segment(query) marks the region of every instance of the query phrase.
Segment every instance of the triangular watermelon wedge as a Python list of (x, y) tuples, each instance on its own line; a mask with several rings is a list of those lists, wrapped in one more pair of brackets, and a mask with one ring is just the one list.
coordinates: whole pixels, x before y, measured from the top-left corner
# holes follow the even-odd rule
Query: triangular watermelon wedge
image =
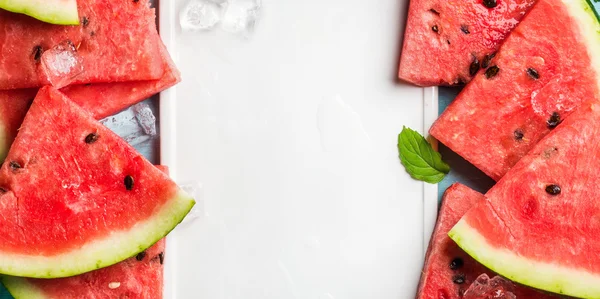
[[(160, 42), (161, 51), (166, 71), (162, 78), (158, 80), (89, 84), (68, 86), (61, 89), (71, 100), (90, 112), (97, 120), (109, 116), (164, 90), (181, 81), (180, 74), (162, 42)], [(3, 161), (13, 141), (29, 107), (36, 94), (36, 89), (23, 89), (19, 90), (0, 90), (0, 162)]]
[(399, 78), (412, 83), (423, 86), (440, 85), (448, 85), (468, 82), (478, 70), (486, 64), (512, 29), (516, 26), (536, 0), (410, 0), (402, 50), (400, 58)]
[[(162, 239), (151, 247), (135, 256), (111, 266), (71, 277), (48, 279), (28, 278), (3, 275), (0, 279), (4, 285), (15, 299), (73, 298), (161, 298), (163, 290), (163, 261), (165, 257), (165, 239)], [(167, 173), (167, 168), (159, 165), (160, 170)]]
[[(484, 195), (471, 189), (464, 185), (456, 183), (452, 185), (445, 191), (434, 231), (427, 252), (416, 299), (441, 299), (460, 298), (473, 282), (482, 274), (493, 276), (491, 271), (476, 261), (467, 254), (452, 240), (447, 235), (449, 231), (471, 207), (484, 200)], [(521, 285), (516, 285), (512, 291), (518, 298), (530, 298), (543, 299), (558, 298)]]
[[(64, 74), (71, 77), (60, 80), (58, 88), (66, 84), (80, 84), (102, 82), (116, 82), (160, 79), (164, 71), (157, 39), (154, 9), (150, 9), (149, 0), (123, 1), (87, 0), (77, 2), (81, 21), (79, 26), (63, 26), (44, 23), (27, 16), (0, 10), (0, 38), (2, 42), (0, 49), (0, 90), (38, 87), (52, 84), (55, 78), (47, 73)], [(55, 67), (48, 68), (45, 62), (57, 60)], [(46, 51), (50, 54), (57, 59), (45, 59)], [(83, 71), (73, 73), (72, 69), (81, 67)], [(51, 53), (58, 49), (63, 49), (56, 53)], [(82, 61), (75, 64), (76, 58)]]
[(554, 128), (585, 100), (596, 98), (600, 93), (600, 27), (598, 18), (589, 3), (583, 0), (540, 0), (507, 39), (487, 69), (481, 71), (464, 89), (434, 124), (430, 131), (431, 135), (480, 169), (495, 180), (499, 179), (544, 136)]
[(0, 189), (3, 193), (0, 208), (0, 273), (17, 276), (48, 278), (72, 276), (114, 264), (136, 254), (149, 247), (163, 237), (179, 223), (194, 205), (194, 200), (165, 175), (151, 164), (124, 141), (59, 92), (51, 87), (43, 87), (39, 92), (27, 114), (5, 162), (0, 169)]
[(517, 282), (548, 291), (583, 298), (600, 298), (600, 261), (597, 254), (600, 250), (600, 191), (597, 187), (600, 183), (600, 103), (596, 102), (583, 106), (540, 142), (522, 159), (485, 195), (486, 199), (467, 212), (449, 233), (450, 237), (475, 259), (501, 275)]

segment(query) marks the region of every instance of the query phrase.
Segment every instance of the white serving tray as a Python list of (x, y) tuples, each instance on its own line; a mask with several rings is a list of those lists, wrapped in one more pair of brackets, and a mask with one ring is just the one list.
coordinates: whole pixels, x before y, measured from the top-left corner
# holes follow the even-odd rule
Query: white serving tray
[(182, 32), (177, 17), (185, 1), (160, 1), (160, 32), (183, 75), (182, 83), (160, 95), (161, 163), (169, 166), (173, 177), (179, 182), (200, 182), (203, 187), (197, 206), (201, 216), (179, 227), (167, 238), (165, 298), (248, 299), (289, 298), (326, 299), (361, 298), (393, 299), (414, 297), (422, 266), (422, 260), (437, 213), (437, 187), (412, 180), (399, 163), (397, 148), (397, 135), (404, 125), (425, 133), (437, 114), (437, 89), (425, 89), (398, 82), (395, 78), (408, 0), (307, 0), (303, 1), (263, 0), (262, 15), (253, 34), (245, 38), (218, 30), (207, 32)]

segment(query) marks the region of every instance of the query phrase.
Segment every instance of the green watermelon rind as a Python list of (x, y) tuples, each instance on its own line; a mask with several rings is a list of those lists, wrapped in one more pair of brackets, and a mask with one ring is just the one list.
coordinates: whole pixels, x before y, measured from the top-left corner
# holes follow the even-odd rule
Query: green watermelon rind
[[(1, 253), (2, 262), (0, 269), (0, 273), (12, 276), (39, 278), (56, 278), (73, 276), (112, 265), (135, 255), (151, 246), (164, 237), (180, 223), (193, 207), (195, 203), (194, 199), (182, 190), (178, 190), (172, 198), (166, 201), (160, 209), (153, 216), (146, 220), (138, 223), (129, 230), (114, 232), (109, 236), (103, 239), (90, 242), (80, 248), (51, 257), (22, 255), (11, 253)], [(9, 291), (15, 287), (7, 286)]]
[[(511, 280), (521, 284), (555, 293), (583, 298), (600, 298), (600, 274), (596, 275), (590, 272), (534, 260), (519, 256), (508, 250), (492, 246), (475, 228), (471, 227), (465, 219), (461, 219), (448, 233), (449, 237), (453, 240), (468, 254), (483, 265), (497, 273)], [(551, 249), (547, 253), (552, 254)]]
[(10, 276), (1, 276), (0, 279), (1, 282), (9, 292), (15, 299), (44, 299), (48, 297), (44, 295), (44, 293), (32, 284), (29, 283), (26, 278)]
[(0, 8), (16, 13), (24, 14), (32, 17), (44, 22), (59, 25), (79, 25), (79, 20), (77, 4), (76, 0), (25, 0), (0, 0)]

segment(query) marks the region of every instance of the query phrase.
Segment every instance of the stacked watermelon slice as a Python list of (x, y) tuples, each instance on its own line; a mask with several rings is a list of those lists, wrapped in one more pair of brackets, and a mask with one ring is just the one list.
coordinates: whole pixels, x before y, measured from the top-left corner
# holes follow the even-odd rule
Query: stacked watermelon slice
[[(550, 295), (518, 295), (524, 285), (550, 292), (584, 298), (600, 298), (600, 261), (594, 256), (600, 249), (596, 236), (600, 231), (600, 196), (595, 187), (600, 181), (600, 157), (598, 149), (600, 129), (600, 18), (598, 7), (588, 0), (538, 0), (530, 6), (508, 6), (528, 11), (521, 19), (513, 18), (518, 23), (503, 40), (489, 40), (492, 35), (482, 36), (478, 42), (447, 43), (458, 48), (448, 51), (454, 55), (460, 50), (473, 54), (469, 82), (431, 128), (430, 134), (495, 180), (497, 184), (487, 194), (479, 196), (455, 186), (447, 191), (429, 251), (418, 298), (461, 298), (465, 290), (462, 284), (489, 270), (469, 266), (463, 269), (461, 285), (452, 282), (453, 272), (448, 268), (454, 255), (467, 265), (464, 253), (493, 271), (517, 283), (516, 298), (543, 298)], [(458, 56), (457, 64), (447, 64), (446, 53), (431, 46), (431, 21), (436, 23), (434, 41), (440, 40), (441, 26), (471, 21), (488, 29), (495, 25), (486, 23), (492, 12), (483, 10), (463, 16), (472, 6), (481, 5), (493, 10), (511, 1), (462, 1), (446, 20), (435, 4), (447, 10), (448, 1), (412, 0), (403, 54), (400, 69), (400, 78), (422, 85), (449, 83), (456, 78), (466, 81), (464, 56)], [(481, 58), (480, 43), (497, 46)], [(505, 8), (496, 12), (508, 19), (514, 11)], [(436, 74), (423, 60), (445, 70)], [(433, 49), (421, 56), (410, 48)], [(425, 77), (407, 77), (407, 70)], [(426, 59), (431, 52), (441, 58)], [(448, 246), (453, 250), (443, 250), (439, 246)], [(438, 12), (431, 16), (430, 6)], [(497, 7), (488, 7), (491, 2), (497, 3)]]
[(155, 13), (148, 0), (123, 1), (101, 0), (76, 1), (79, 25), (52, 25), (21, 14), (0, 10), (0, 156), (3, 162), (0, 172), (0, 279), (15, 298), (160, 298), (162, 294), (162, 266), (164, 258), (164, 237), (182, 220), (194, 205), (194, 199), (175, 184), (162, 169), (153, 165), (122, 139), (97, 121), (126, 108), (178, 83), (180, 75), (157, 31)]

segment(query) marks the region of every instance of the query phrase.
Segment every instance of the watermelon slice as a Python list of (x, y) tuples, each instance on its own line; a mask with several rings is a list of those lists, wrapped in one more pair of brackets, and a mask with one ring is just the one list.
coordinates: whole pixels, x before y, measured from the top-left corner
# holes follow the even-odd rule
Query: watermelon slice
[(600, 242), (597, 237), (600, 233), (600, 189), (596, 188), (600, 181), (598, 170), (600, 166), (600, 102), (584, 105), (541, 141), (506, 174), (486, 195), (486, 199), (470, 210), (449, 232), (450, 237), (475, 259), (503, 276), (520, 283), (548, 291), (584, 298), (600, 298), (600, 261), (595, 253), (600, 252)]
[[(4, 276), (0, 278), (3, 284), (15, 299), (74, 298), (161, 298), (163, 286), (163, 262), (165, 250), (165, 238), (161, 240), (148, 249), (126, 260), (111, 266), (79, 275), (65, 278), (47, 279), (26, 278), (10, 276)], [(167, 167), (157, 166), (162, 171), (167, 173)]]
[(78, 25), (79, 21), (76, 0), (0, 0), (0, 8), (17, 13), (22, 13), (48, 23), (66, 25)]
[(529, 8), (534, 4), (536, 0), (451, 0), (447, 1), (433, 0), (411, 0), (400, 59), (399, 78), (412, 83), (423, 86), (456, 84), (469, 81), (472, 77), (481, 67), (485, 67), (490, 58), (496, 51), (500, 44), (523, 17)]
[[(491, 274), (492, 272), (477, 262), (456, 245), (447, 235), (449, 231), (471, 207), (484, 200), (483, 195), (461, 184), (454, 184), (445, 191), (434, 232), (429, 245), (425, 260), (417, 295), (416, 299), (440, 299), (461, 298), (469, 286), (474, 283), (481, 274)], [(516, 285), (511, 291), (519, 298), (535, 298), (540, 299), (559, 298), (554, 296), (545, 294), (524, 286)]]
[(130, 146), (55, 89), (46, 86), (39, 91), (0, 171), (0, 183), (3, 193), (0, 208), (0, 272), (6, 275), (45, 278), (72, 276), (114, 264), (142, 251), (163, 237), (179, 223), (194, 205), (194, 201), (164, 174), (155, 168)]
[(540, 0), (507, 39), (486, 70), (482, 70), (464, 89), (434, 124), (430, 131), (431, 135), (483, 171), (493, 179), (498, 180), (544, 136), (570, 115), (584, 100), (597, 98), (600, 88), (600, 35), (600, 26), (592, 8), (585, 0)]
[[(150, 80), (160, 79), (164, 72), (163, 61), (160, 54), (160, 49), (156, 42), (157, 33), (154, 10), (150, 8), (148, 0), (124, 1), (94, 0), (78, 1), (81, 24), (77, 26), (60, 26), (40, 22), (23, 15), (0, 10), (0, 58), (0, 89), (14, 89), (38, 87), (58, 82), (62, 85), (66, 84), (51, 74), (64, 72), (68, 77), (66, 83), (81, 84), (86, 83)], [(62, 50), (67, 43), (76, 48), (76, 57)], [(47, 61), (53, 61), (53, 57), (62, 63), (40, 63), (47, 50), (51, 50)], [(71, 73), (73, 67), (81, 67), (83, 72)], [(74, 62), (80, 59), (81, 65)]]

